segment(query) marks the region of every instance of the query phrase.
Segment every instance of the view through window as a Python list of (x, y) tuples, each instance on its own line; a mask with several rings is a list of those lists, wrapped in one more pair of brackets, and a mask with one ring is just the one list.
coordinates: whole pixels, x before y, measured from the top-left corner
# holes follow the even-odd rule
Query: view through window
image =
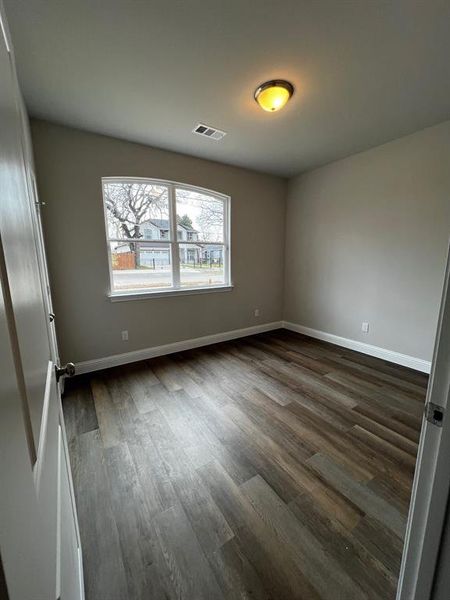
[(127, 294), (188, 289), (198, 289), (226, 286), (230, 284), (228, 225), (229, 221), (230, 199), (220, 194), (176, 183), (149, 179), (125, 179), (103, 178), (103, 191), (106, 231), (110, 264), (112, 294)]

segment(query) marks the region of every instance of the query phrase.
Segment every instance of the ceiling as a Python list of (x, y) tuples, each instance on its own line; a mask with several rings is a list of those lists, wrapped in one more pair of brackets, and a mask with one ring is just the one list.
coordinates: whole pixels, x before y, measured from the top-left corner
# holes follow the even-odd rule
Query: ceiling
[[(450, 118), (450, 2), (444, 0), (55, 0), (5, 0), (23, 93), (31, 115), (84, 129), (218, 161), (285, 176), (290, 176)], [(293, 82), (297, 90), (285, 109), (275, 114), (263, 112), (252, 98), (257, 85), (271, 78), (284, 78)], [(192, 134), (191, 129), (200, 121), (226, 131), (228, 135), (218, 142)]]

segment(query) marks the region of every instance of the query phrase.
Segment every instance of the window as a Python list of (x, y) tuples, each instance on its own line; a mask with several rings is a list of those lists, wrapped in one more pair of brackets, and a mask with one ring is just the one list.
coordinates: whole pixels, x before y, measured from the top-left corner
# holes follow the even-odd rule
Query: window
[(230, 198), (221, 194), (186, 185), (151, 179), (105, 178), (102, 180), (106, 231), (110, 269), (111, 296), (133, 296), (145, 294), (181, 293), (230, 288), (229, 229)]
[(144, 239), (149, 240), (151, 240), (153, 237), (153, 232), (151, 226), (146, 226), (148, 227), (143, 228), (143, 235)]

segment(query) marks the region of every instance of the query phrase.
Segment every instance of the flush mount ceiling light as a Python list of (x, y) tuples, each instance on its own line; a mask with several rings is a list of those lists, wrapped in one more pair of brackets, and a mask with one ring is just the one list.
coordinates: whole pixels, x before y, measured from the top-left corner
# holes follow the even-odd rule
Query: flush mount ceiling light
[(271, 80), (262, 84), (255, 90), (254, 97), (256, 101), (263, 110), (270, 112), (274, 112), (283, 108), (294, 93), (294, 87), (290, 82), (283, 80)]

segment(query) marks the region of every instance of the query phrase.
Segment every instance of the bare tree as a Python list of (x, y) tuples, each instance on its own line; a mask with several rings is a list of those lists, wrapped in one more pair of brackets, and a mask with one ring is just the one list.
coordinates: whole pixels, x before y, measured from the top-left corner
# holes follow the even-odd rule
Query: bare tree
[[(130, 182), (118, 182), (116, 183), (107, 183), (104, 188), (104, 195), (110, 233), (110, 237), (124, 238), (128, 240), (137, 240), (142, 239), (141, 225), (145, 222), (159, 214), (159, 216), (167, 215), (167, 188), (151, 184)], [(139, 244), (135, 242), (129, 242), (130, 250), (136, 254), (136, 266), (139, 266)]]
[(162, 214), (167, 213), (167, 192), (166, 188), (150, 184), (130, 183), (109, 183), (105, 185), (105, 201), (108, 213), (110, 223), (117, 231), (118, 237), (124, 237), (130, 239), (141, 238), (141, 224), (153, 217), (154, 218), (159, 211)]
[[(222, 237), (224, 217), (223, 204), (222, 202), (206, 195), (189, 190), (177, 189), (177, 198), (181, 203), (193, 210), (194, 218), (193, 228), (200, 229), (198, 237), (206, 239), (211, 242), (217, 242), (222, 241)], [(192, 218), (188, 217), (192, 224)]]
[(207, 202), (202, 202), (200, 206), (200, 212), (197, 220), (200, 227), (205, 236), (209, 238), (209, 241), (221, 241), (224, 219), (223, 205), (221, 202), (209, 201)]

